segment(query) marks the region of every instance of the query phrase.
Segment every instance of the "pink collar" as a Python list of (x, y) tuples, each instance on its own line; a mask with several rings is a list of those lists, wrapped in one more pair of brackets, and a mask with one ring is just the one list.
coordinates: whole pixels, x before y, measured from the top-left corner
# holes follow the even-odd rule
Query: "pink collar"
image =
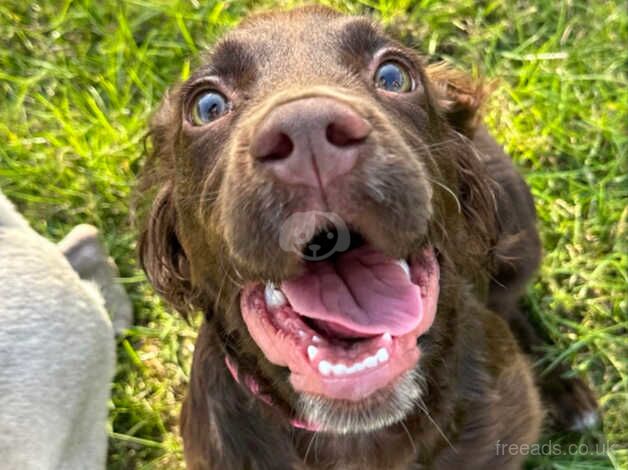
[[(255, 379), (255, 378), (249, 375), (244, 375), (243, 380), (244, 384), (252, 394), (271, 407), (275, 407), (271, 396), (260, 392), (260, 388), (259, 384)], [(293, 427), (314, 432), (320, 431), (320, 427), (312, 423), (294, 418), (290, 418), (290, 423)], [(228, 369), (236, 382), (242, 385), (238, 377), (238, 368), (234, 361), (226, 354), (225, 361)]]

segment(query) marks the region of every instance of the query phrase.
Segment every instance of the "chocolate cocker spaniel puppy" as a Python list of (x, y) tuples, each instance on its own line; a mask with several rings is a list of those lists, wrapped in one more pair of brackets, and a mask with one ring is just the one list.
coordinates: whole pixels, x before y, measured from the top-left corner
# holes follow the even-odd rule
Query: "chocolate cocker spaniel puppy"
[(519, 469), (525, 454), (505, 450), (499, 444), (534, 444), (546, 409), (557, 424), (580, 428), (596, 420), (596, 403), (583, 381), (561, 378), (559, 370), (537, 381), (531, 365), (541, 341), (517, 304), (541, 257), (531, 194), (512, 164), (481, 124), (479, 110), (486, 96), (486, 88), (444, 65), (427, 65), (423, 57), (390, 38), (368, 18), (346, 16), (324, 7), (308, 7), (290, 11), (255, 15), (223, 37), (188, 80), (170, 90), (151, 123), (151, 152), (142, 175), (139, 194), (145, 206), (139, 247), (142, 264), (156, 290), (180, 312), (203, 311), (205, 318), (196, 343), (189, 391), (183, 407), (181, 426), (188, 469)]

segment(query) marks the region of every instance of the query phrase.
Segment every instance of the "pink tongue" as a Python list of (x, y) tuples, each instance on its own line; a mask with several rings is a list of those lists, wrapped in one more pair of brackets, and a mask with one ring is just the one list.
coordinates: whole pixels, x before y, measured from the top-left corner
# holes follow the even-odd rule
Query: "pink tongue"
[(348, 330), (362, 335), (376, 335), (388, 332), (396, 337), (410, 332), (418, 326), (423, 315), (420, 288), (409, 280), (408, 276), (395, 260), (387, 257), (369, 246), (364, 246), (343, 254), (333, 262), (324, 261), (308, 263), (306, 273), (297, 279), (283, 282), (281, 288), (295, 311), (300, 315), (338, 325), (344, 331)]

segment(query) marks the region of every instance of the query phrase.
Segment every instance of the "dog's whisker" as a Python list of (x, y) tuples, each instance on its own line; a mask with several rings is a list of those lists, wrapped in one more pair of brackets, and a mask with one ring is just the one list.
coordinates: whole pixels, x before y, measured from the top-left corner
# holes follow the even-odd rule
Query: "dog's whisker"
[(418, 404), (419, 408), (425, 415), (432, 424), (436, 429), (452, 450), (457, 453), (457, 451), (450, 440), (446, 435), (438, 424), (433, 418), (429, 412), (425, 403), (422, 398), (418, 398)]
[(427, 177), (432, 183), (440, 187), (453, 197), (456, 203), (458, 213), (462, 214), (462, 205), (456, 193), (445, 184), (438, 181), (438, 180)]
[(417, 453), (417, 448), (413, 438), (410, 433), (404, 421), (402, 420), (399, 422), (407, 436), (414, 453)]
[(307, 462), (308, 460), (309, 453), (312, 446), (317, 437), (317, 434), (319, 433), (314, 432), (313, 434), (312, 432), (312, 436), (310, 439), (303, 458), (304, 462)]
[[(216, 297), (214, 304), (214, 311), (218, 311), (223, 290), (227, 281), (228, 277), (229, 276), (223, 276)], [(222, 260), (219, 264), (223, 270), (224, 273), (224, 269), (222, 266)]]

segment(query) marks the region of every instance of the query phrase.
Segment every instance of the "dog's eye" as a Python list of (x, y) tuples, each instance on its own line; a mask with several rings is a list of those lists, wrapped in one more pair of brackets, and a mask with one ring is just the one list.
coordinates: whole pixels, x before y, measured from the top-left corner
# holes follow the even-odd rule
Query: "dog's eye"
[(374, 79), (376, 87), (380, 88), (386, 91), (397, 93), (410, 92), (413, 88), (413, 81), (407, 68), (396, 62), (388, 61), (380, 65), (376, 71)]
[(229, 111), (229, 104), (226, 98), (221, 94), (215, 91), (206, 91), (201, 93), (195, 98), (192, 111), (192, 119), (194, 124), (200, 126), (212, 122)]

